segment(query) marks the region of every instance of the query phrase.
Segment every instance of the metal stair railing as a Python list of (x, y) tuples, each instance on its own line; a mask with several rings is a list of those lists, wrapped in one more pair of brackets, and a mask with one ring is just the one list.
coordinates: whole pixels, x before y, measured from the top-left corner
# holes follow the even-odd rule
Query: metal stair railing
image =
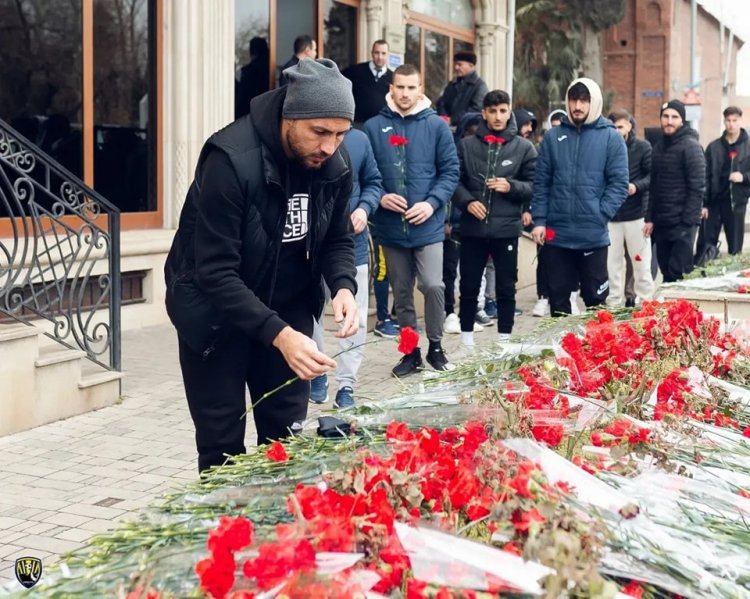
[(45, 334), (67, 347), (85, 351), (89, 359), (108, 369), (121, 371), (121, 310), (122, 296), (120, 270), (120, 210), (0, 119), (0, 223), (6, 218), (12, 230), (11, 237), (0, 238), (0, 314), (27, 325), (42, 318), (50, 323)]

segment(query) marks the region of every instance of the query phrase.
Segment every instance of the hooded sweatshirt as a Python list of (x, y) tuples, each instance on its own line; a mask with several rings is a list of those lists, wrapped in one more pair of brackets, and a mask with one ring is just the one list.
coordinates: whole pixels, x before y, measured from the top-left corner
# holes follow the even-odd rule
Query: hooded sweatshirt
[(572, 82), (568, 89), (580, 82), (586, 86), (591, 96), (590, 110), (585, 122), (578, 126), (574, 125), (569, 114), (563, 118), (561, 125), (548, 131), (544, 136), (536, 166), (534, 192), (531, 209), (535, 224), (548, 227), (547, 240), (550, 245), (569, 249), (588, 250), (609, 246), (608, 224), (626, 198), (629, 179), (627, 152), (625, 142), (612, 123), (601, 115), (603, 101), (599, 86), (592, 79), (582, 78)]
[[(353, 240), (349, 207), (352, 183), (349, 155), (343, 145), (316, 172), (298, 173), (285, 167), (291, 162), (284, 156), (278, 129), (286, 87), (257, 96), (251, 103), (250, 113), (211, 136), (202, 149), (193, 183), (188, 191), (177, 231), (165, 265), (167, 288), (167, 310), (181, 337), (194, 351), (202, 352), (212, 340), (216, 330), (228, 324), (254, 341), (269, 345), (286, 324), (282, 317), (284, 308), (307, 311), (317, 317), (322, 307), (321, 273), (334, 296), (342, 287), (356, 293)], [(302, 201), (294, 201), (297, 193), (309, 194), (305, 212)]]
[[(432, 109), (430, 100), (425, 96), (404, 116), (398, 111), (390, 94), (386, 98), (387, 106), (365, 123), (364, 130), (370, 139), (378, 166), (383, 178), (384, 193), (397, 193), (405, 197), (409, 208), (418, 202), (427, 201), (435, 211), (427, 221), (419, 225), (404, 223), (401, 214), (380, 207), (376, 212), (374, 222), (379, 243), (386, 247), (414, 248), (444, 241), (445, 208), (453, 194), (459, 180), (459, 167), (455, 144), (450, 129), (443, 119)], [(406, 145), (398, 147), (393, 145), (391, 139), (394, 135), (406, 138)]]

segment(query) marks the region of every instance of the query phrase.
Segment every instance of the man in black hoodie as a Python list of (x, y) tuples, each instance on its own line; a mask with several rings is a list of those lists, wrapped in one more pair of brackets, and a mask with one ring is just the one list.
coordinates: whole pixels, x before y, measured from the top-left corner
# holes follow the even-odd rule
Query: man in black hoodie
[(665, 282), (672, 282), (680, 279), (693, 268), (693, 250), (698, 226), (705, 213), (702, 209), (705, 186), (705, 158), (697, 134), (690, 126), (685, 124), (685, 108), (683, 103), (676, 99), (662, 104), (660, 120), (663, 135), (653, 148), (650, 199), (645, 220), (644, 235), (648, 236), (653, 232), (656, 244), (657, 260)]
[(286, 436), (306, 417), (310, 380), (336, 366), (334, 361), (318, 351), (309, 335), (322, 308), (321, 273), (331, 291), (335, 319), (339, 324), (338, 338), (352, 336), (358, 328), (353, 236), (348, 209), (353, 182), (348, 154), (339, 147), (355, 113), (350, 81), (341, 75), (332, 60), (304, 60), (286, 70), (289, 86), (257, 96), (251, 103), (249, 114), (214, 134), (203, 147), (165, 268), (168, 313), (178, 332), (180, 362), (190, 411), (195, 426), (200, 471), (245, 451), (245, 385), (250, 391), (259, 444)]
[(742, 110), (735, 106), (730, 106), (723, 111), (725, 130), (723, 135), (709, 144), (705, 152), (707, 173), (705, 200), (704, 204), (708, 211), (708, 216), (705, 223), (705, 234), (702, 229), (698, 242), (698, 256), (705, 245), (717, 245), (722, 226), (726, 235), (729, 255), (741, 253), (744, 239), (744, 224), (747, 205), (750, 194), (750, 137), (740, 125)]
[(607, 299), (607, 304), (613, 306), (621, 306), (625, 303), (624, 284), (626, 269), (626, 262), (630, 264), (634, 278), (633, 284), (636, 300), (640, 302), (652, 299), (654, 286), (650, 270), (651, 260), (651, 239), (644, 235), (644, 217), (648, 203), (651, 172), (651, 158), (652, 150), (649, 143), (636, 137), (633, 117), (626, 110), (614, 110), (608, 117), (625, 139), (628, 151), (629, 175), (628, 196), (608, 225), (610, 237), (610, 247), (608, 253), (608, 269), (610, 285), (610, 293)]

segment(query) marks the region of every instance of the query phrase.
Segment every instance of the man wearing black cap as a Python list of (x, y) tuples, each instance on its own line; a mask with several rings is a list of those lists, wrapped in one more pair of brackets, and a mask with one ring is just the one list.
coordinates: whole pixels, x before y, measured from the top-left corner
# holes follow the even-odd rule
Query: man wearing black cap
[(656, 245), (657, 260), (665, 282), (672, 282), (680, 279), (693, 268), (693, 250), (698, 226), (707, 213), (702, 208), (705, 185), (705, 158), (695, 130), (685, 123), (685, 105), (677, 100), (671, 100), (661, 106), (660, 122), (663, 135), (653, 147), (651, 176), (650, 199), (645, 219), (644, 234), (648, 236), (653, 233)]
[[(338, 337), (351, 337), (358, 329), (353, 238), (349, 210), (352, 181), (349, 155), (339, 147), (355, 116), (351, 85), (331, 60), (303, 60), (284, 71), (289, 85), (260, 95), (251, 101), (250, 113), (211, 136), (201, 151), (194, 180), (188, 191), (177, 232), (165, 266), (168, 313), (178, 332), (180, 360), (189, 408), (195, 427), (200, 471), (245, 451), (245, 385), (250, 391), (259, 444), (287, 435), (306, 417), (309, 394), (309, 380), (337, 366), (334, 361), (318, 350), (309, 335), (322, 307), (321, 273), (331, 292)], [(283, 387), (261, 402), (265, 393)]]
[(454, 70), (456, 77), (448, 83), (442, 95), (437, 102), (437, 111), (439, 115), (450, 117), (450, 125), (457, 126), (464, 115), (468, 112), (480, 112), (482, 108), (482, 102), (484, 97), (489, 90), (486, 84), (478, 75), (475, 69), (477, 58), (473, 52), (461, 51), (454, 54)]

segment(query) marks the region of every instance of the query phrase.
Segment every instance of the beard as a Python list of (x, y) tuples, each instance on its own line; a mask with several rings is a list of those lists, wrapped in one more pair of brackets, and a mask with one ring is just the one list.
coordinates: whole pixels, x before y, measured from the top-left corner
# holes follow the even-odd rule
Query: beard
[(286, 138), (287, 144), (291, 151), (296, 161), (304, 168), (310, 170), (319, 170), (331, 156), (324, 152), (306, 152), (300, 143), (293, 134), (293, 128), (290, 128), (287, 132)]

